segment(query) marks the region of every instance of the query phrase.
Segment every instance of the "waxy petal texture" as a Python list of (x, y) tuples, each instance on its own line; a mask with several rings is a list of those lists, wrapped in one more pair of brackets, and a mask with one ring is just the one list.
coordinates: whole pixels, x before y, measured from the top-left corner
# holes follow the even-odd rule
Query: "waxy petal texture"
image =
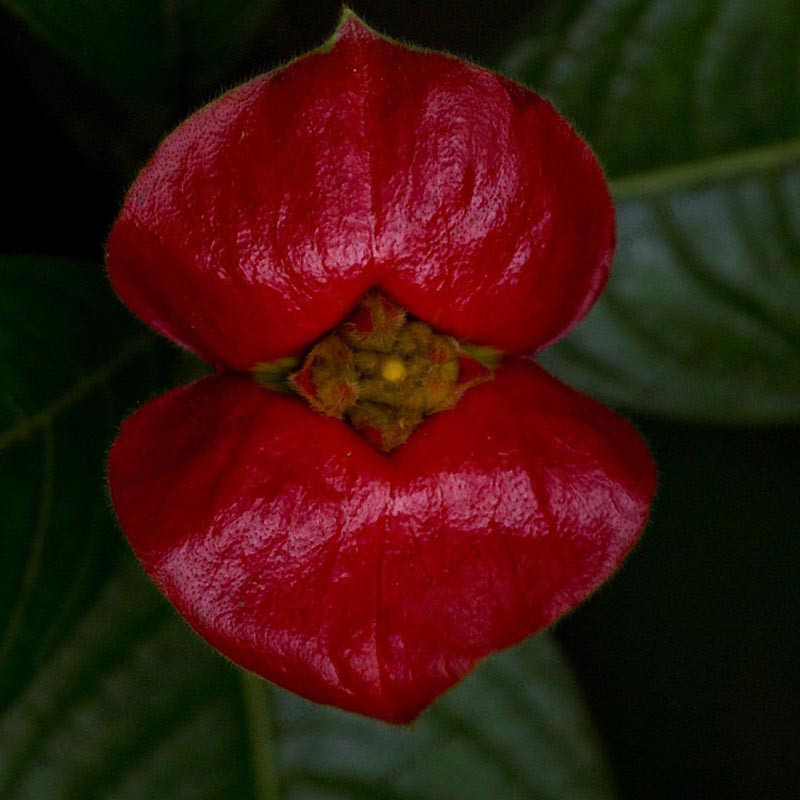
[(392, 721), (408, 721), (473, 667), (479, 659), (542, 628), (588, 595), (619, 565), (644, 525), (655, 482), (653, 465), (641, 439), (625, 422), (589, 399), (569, 389), (527, 360), (512, 359), (497, 370), (495, 380), (471, 389), (454, 409), (430, 418), (389, 458), (375, 450), (342, 421), (317, 415), (300, 399), (269, 392), (242, 376), (216, 376), (157, 398), (126, 420), (110, 455), (110, 486), (119, 519), (146, 570), (196, 630), (235, 662), (310, 698)]
[[(614, 214), (602, 172), (585, 143), (543, 98), (491, 72), (451, 57), (399, 46), (347, 15), (330, 43), (309, 55), (233, 90), (198, 112), (167, 138), (131, 188), (107, 245), (109, 275), (122, 300), (148, 324), (209, 360), (221, 374), (153, 400), (126, 421), (110, 453), (109, 480), (117, 516), (145, 569), (194, 628), (234, 662), (309, 698), (396, 722), (408, 721), (488, 655), (546, 626), (593, 591), (619, 565), (644, 526), (655, 483), (654, 466), (641, 439), (623, 420), (550, 377), (525, 356), (560, 336), (586, 312), (607, 280), (614, 242)], [(490, 382), (474, 386), (409, 432), (423, 414), (391, 417), (397, 448), (384, 455), (337, 416), (321, 416), (300, 398), (268, 390), (244, 373), (258, 366), (262, 378), (330, 332), (365, 298), (384, 295), (434, 331), (455, 336), (469, 353), (504, 357)], [(340, 383), (365, 403), (353, 425), (383, 420), (380, 403), (399, 398), (403, 377), (387, 396), (367, 352), (358, 352), (340, 373), (330, 367), (335, 353), (320, 346), (306, 397), (328, 387), (336, 401)], [(395, 355), (413, 390), (427, 374), (398, 336)], [(426, 409), (411, 395), (398, 408)]]
[(167, 138), (132, 187), (108, 244), (109, 275), (122, 300), (147, 323), (221, 367), (239, 370), (301, 351), (341, 320), (370, 287), (379, 288), (414, 315), (458, 338), (512, 353), (535, 350), (560, 336), (586, 312), (607, 279), (614, 240), (613, 210), (601, 171), (586, 145), (542, 97), (495, 74), (446, 55), (408, 49), (379, 36), (348, 16), (331, 45), (229, 92), (194, 115)]

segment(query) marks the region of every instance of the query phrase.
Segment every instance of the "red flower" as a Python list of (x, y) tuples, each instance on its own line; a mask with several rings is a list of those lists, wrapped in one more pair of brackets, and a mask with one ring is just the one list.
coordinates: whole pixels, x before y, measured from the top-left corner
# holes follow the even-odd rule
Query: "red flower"
[[(148, 324), (212, 362), (219, 374), (154, 400), (125, 421), (109, 458), (110, 487), (120, 522), (145, 568), (194, 629), (241, 666), (310, 698), (392, 721), (410, 720), (486, 655), (543, 628), (587, 596), (618, 566), (643, 528), (654, 487), (654, 468), (642, 440), (623, 420), (545, 374), (527, 355), (559, 337), (585, 313), (606, 281), (613, 248), (613, 210), (600, 169), (588, 148), (546, 101), (519, 85), (450, 56), (408, 49), (379, 36), (347, 13), (330, 45), (229, 92), (194, 115), (166, 140), (134, 183), (107, 246), (110, 277), (122, 300)], [(264, 388), (294, 358), (297, 395)], [(497, 369), (482, 365), (493, 352)]]

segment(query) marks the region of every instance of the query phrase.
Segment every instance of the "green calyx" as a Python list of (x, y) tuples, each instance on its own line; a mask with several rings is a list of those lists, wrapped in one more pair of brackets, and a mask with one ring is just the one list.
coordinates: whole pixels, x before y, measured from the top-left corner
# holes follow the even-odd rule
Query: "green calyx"
[(289, 385), (307, 400), (312, 407), (321, 414), (345, 420), (374, 445), (387, 453), (405, 441), (425, 417), (452, 407), (468, 388), (492, 378), (492, 369), (470, 354), (452, 337), (437, 334), (424, 322), (409, 318), (403, 309), (378, 292), (370, 292), (362, 298), (352, 313), (332, 332), (317, 342), (308, 353), (300, 370), (289, 376)]

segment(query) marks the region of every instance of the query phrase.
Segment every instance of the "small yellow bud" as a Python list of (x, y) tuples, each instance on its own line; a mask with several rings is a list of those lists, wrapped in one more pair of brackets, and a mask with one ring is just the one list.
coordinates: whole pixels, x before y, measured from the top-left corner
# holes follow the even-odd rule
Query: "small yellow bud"
[(388, 358), (383, 363), (381, 371), (382, 377), (386, 380), (392, 383), (397, 383), (403, 380), (406, 375), (406, 368), (402, 360), (398, 358)]

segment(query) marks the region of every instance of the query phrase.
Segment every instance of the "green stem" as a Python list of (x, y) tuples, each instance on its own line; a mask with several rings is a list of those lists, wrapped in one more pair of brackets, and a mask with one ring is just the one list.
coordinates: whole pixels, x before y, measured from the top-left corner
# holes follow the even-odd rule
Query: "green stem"
[(249, 672), (241, 671), (240, 678), (244, 706), (251, 748), (251, 759), (253, 767), (254, 793), (255, 800), (279, 800), (280, 794), (275, 753), (276, 744), (270, 709), (270, 687), (264, 680)]

